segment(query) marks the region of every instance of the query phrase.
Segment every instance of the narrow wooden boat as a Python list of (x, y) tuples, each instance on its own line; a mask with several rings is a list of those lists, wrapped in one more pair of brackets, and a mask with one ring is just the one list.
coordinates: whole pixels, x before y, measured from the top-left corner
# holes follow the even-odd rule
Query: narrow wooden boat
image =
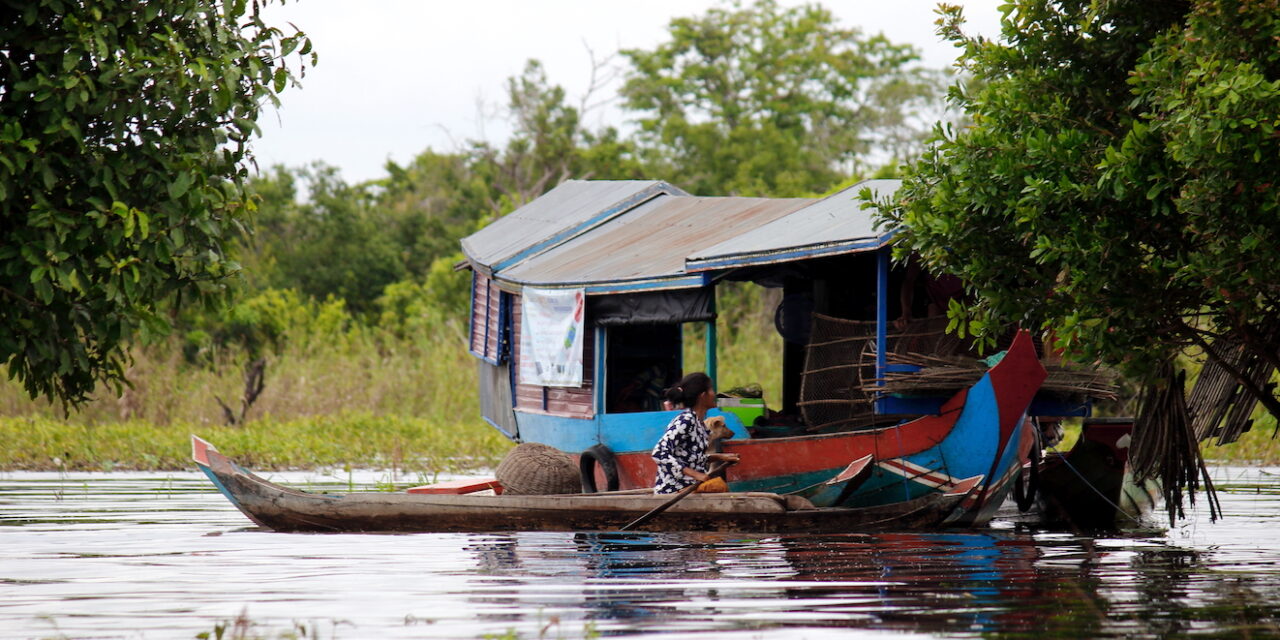
[[(205, 441), (193, 435), (193, 459), (223, 495), (255, 524), (281, 532), (436, 532), (534, 530), (577, 531), (614, 531), (667, 501), (671, 496), (629, 491), (586, 494), (534, 496), (377, 492), (336, 495), (305, 492), (274, 484), (241, 467)], [(916, 529), (940, 527), (979, 486), (979, 477), (948, 491), (888, 505), (859, 508), (819, 508), (801, 496), (759, 492), (693, 494), (638, 528), (645, 531), (721, 531), (767, 533), (794, 532), (837, 532), (882, 529)]]
[(1111, 530), (1132, 527), (1141, 523), (1143, 517), (1152, 511), (1159, 498), (1159, 485), (1153, 480), (1136, 480), (1128, 466), (1128, 451), (1133, 425), (1133, 418), (1090, 418), (1084, 420), (1080, 437), (1069, 452), (1047, 455), (1040, 464), (1037, 493), (1040, 511), (1038, 523), (1044, 526), (1067, 527), (1079, 530)]

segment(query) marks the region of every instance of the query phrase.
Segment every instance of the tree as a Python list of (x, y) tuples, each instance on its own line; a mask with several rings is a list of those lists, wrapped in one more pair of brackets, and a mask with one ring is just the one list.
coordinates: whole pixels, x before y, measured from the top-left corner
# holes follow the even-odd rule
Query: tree
[[(317, 162), (306, 168), (291, 170), (275, 166), (270, 173), (251, 182), (251, 189), (257, 199), (258, 212), (254, 233), (237, 248), (252, 268), (249, 278), (254, 288), (295, 288), (305, 295), (320, 300), (333, 296), (346, 301), (354, 313), (370, 312), (383, 287), (407, 276), (405, 261), (412, 238), (402, 238), (399, 232), (403, 222), (378, 205), (371, 185), (346, 183), (334, 167)], [(299, 185), (306, 197), (299, 199)]]
[(1280, 240), (1280, 194), (1273, 165), (1280, 157), (1280, 4), (1239, 0), (1127, 0), (1103, 3), (1078, 0), (1044, 3), (1025, 0), (1006, 6), (1002, 45), (962, 34), (959, 8), (943, 7), (942, 32), (963, 48), (962, 64), (986, 84), (977, 93), (952, 92), (974, 120), (972, 128), (941, 132), (937, 144), (911, 167), (888, 222), (903, 228), (901, 249), (918, 251), (928, 265), (963, 276), (981, 302), (953, 314), (963, 330), (985, 335), (1012, 323), (1051, 331), (1075, 360), (1111, 364), (1148, 383), (1135, 436), (1134, 463), (1164, 479), (1171, 512), (1181, 509), (1181, 487), (1194, 489), (1204, 469), (1196, 443), (1216, 426), (1203, 423), (1215, 414), (1203, 406), (1187, 407), (1179, 364), (1189, 358), (1221, 369), (1244, 389), (1245, 417), (1257, 401), (1280, 417), (1280, 404), (1266, 382), (1280, 361), (1280, 263), (1272, 255)]
[(512, 135), (505, 148), (499, 150), (482, 143), (474, 146), (471, 153), (475, 160), (471, 166), (478, 174), (489, 174), (496, 195), (501, 196), (490, 204), (494, 211), (504, 213), (532, 200), (567, 179), (639, 179), (644, 177), (631, 144), (620, 140), (616, 129), (609, 127), (593, 132), (583, 125), (582, 119), (592, 92), (599, 87), (593, 81), (579, 108), (569, 104), (563, 87), (549, 83), (540, 61), (529, 59), (521, 75), (507, 80), (507, 113), (514, 125)]
[(541, 195), (567, 178), (636, 178), (642, 176), (628, 146), (611, 128), (592, 133), (581, 124), (580, 110), (568, 104), (563, 88), (549, 83), (539, 62), (530, 60), (522, 74), (508, 80), (508, 112), (515, 126), (511, 140), (501, 149), (480, 142), (454, 154), (426, 150), (404, 166), (388, 161), (384, 178), (357, 184), (346, 183), (336, 169), (318, 162), (303, 168), (274, 167), (249, 185), (258, 208), (253, 233), (236, 238), (233, 254), (244, 262), (249, 295), (269, 289), (295, 289), (305, 297), (324, 300), (331, 296), (345, 301), (352, 313), (370, 320), (386, 287), (405, 281), (397, 295), (414, 290), (426, 279), (441, 280), (440, 261), (457, 262), (458, 241), (493, 219)]
[(639, 123), (649, 147), (671, 168), (672, 180), (695, 193), (790, 196), (822, 192), (851, 173), (867, 168), (869, 151), (908, 153), (924, 132), (904, 136), (904, 126), (941, 94), (940, 73), (912, 66), (920, 57), (915, 47), (890, 43), (883, 35), (866, 37), (857, 29), (839, 27), (829, 11), (816, 5), (782, 9), (772, 0), (758, 0), (748, 7), (714, 8), (702, 17), (678, 18), (669, 23), (670, 40), (651, 51), (622, 51), (633, 67), (621, 91), (627, 108), (641, 112)]
[(238, 266), (224, 256), (223, 243), (246, 220), (242, 196), (250, 138), (260, 111), (315, 57), (304, 33), (287, 34), (261, 21), (258, 1), (160, 0), (148, 2), (39, 0), (8, 5), (0, 14), (0, 257), (0, 358), (31, 394), (74, 404), (82, 402), (100, 380), (120, 385), (127, 356), (123, 344), (135, 335), (144, 339), (168, 330), (166, 312), (186, 302), (210, 302), (220, 297)]

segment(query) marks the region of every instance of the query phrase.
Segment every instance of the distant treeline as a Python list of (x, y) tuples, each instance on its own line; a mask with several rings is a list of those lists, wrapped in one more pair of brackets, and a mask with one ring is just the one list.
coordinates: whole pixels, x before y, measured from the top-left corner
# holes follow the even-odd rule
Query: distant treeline
[[(829, 11), (817, 5), (789, 8), (764, 0), (671, 21), (669, 40), (652, 50), (625, 50), (594, 68), (592, 76), (623, 73), (618, 96), (567, 96), (533, 59), (506, 86), (506, 111), (514, 130), (503, 144), (475, 140), (449, 151), (427, 149), (407, 164), (387, 163), (384, 177), (352, 185), (333, 166), (270, 167), (251, 182), (250, 226), (224, 246), (241, 268), (230, 303), (214, 307), (182, 306), (171, 314), (174, 330), (166, 340), (133, 348), (132, 386), (120, 396), (106, 388), (71, 417), (41, 401), (30, 401), (16, 384), (0, 388), (0, 416), (46, 415), (90, 424), (126, 419), (162, 424), (229, 423), (269, 416), (281, 420), (348, 411), (433, 417), (447, 425), (475, 420), (474, 366), (464, 349), (469, 278), (453, 269), (461, 257), (458, 240), (569, 179), (664, 179), (696, 195), (788, 196), (819, 195), (866, 176), (885, 175), (921, 149), (933, 124), (947, 113), (942, 105), (947, 73), (920, 67), (917, 49), (839, 25)], [(727, 291), (720, 312), (748, 319), (730, 328), (720, 344), (739, 346), (721, 367), (731, 371), (738, 356), (757, 362), (767, 340), (774, 338), (758, 292)], [(618, 102), (635, 123), (634, 134), (586, 125), (592, 104)]]

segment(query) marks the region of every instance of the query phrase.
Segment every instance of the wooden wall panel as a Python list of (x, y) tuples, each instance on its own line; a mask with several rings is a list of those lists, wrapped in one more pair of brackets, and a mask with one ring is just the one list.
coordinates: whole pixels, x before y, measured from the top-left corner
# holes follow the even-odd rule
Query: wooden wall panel
[(499, 353), (501, 330), (501, 290), (486, 276), (475, 272), (471, 291), (472, 315), (470, 322), (470, 342), (469, 347), (472, 353), (490, 361), (497, 361)]
[(501, 292), (497, 286), (489, 286), (487, 304), (489, 312), (485, 342), (485, 357), (491, 360), (497, 359), (499, 354), (499, 346), (501, 334), (501, 313), (500, 308)]

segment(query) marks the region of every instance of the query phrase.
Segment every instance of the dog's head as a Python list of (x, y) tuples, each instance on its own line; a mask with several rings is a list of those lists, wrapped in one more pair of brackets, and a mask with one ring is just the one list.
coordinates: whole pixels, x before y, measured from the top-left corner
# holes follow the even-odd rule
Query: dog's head
[(708, 417), (705, 422), (710, 432), (710, 440), (727, 440), (733, 438), (733, 433), (726, 425), (725, 417), (720, 416)]

